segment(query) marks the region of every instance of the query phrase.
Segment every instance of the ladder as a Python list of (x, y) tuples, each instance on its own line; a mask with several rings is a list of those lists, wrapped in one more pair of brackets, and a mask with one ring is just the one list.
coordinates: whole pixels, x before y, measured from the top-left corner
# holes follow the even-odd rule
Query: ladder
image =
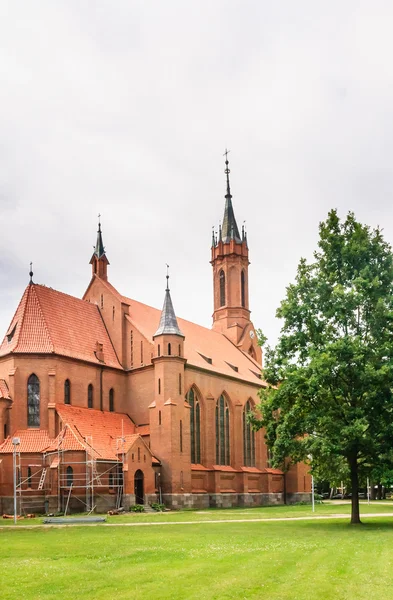
[(123, 486), (121, 485), (118, 486), (116, 501), (116, 509), (118, 509), (121, 507), (122, 499)]
[(42, 490), (43, 488), (46, 476), (47, 468), (43, 468), (40, 478), (40, 480), (38, 486), (38, 490)]
[(95, 463), (93, 463), (93, 480), (94, 480), (99, 484), (97, 485), (102, 486), (102, 482), (99, 475), (95, 465)]

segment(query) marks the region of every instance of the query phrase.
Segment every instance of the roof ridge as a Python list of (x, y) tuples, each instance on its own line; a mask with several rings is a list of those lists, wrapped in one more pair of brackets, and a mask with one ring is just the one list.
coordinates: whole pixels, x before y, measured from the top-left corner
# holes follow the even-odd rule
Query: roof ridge
[[(14, 347), (11, 352), (17, 349), (19, 342), (20, 335), (24, 321), (26, 313), (26, 308), (31, 284), (28, 284), (28, 285), (25, 290), (19, 303), (17, 308), (11, 321), (11, 325), (7, 330), (8, 332), (24, 300), (24, 305), (22, 309), (23, 310), (19, 328), (15, 346)], [(18, 324), (17, 322), (16, 325)], [(5, 335), (4, 338), (5, 340)]]
[[(103, 318), (103, 316), (97, 305), (96, 304), (96, 308), (99, 314), (101, 320), (105, 329), (107, 336), (112, 347), (114, 353), (118, 362), (119, 366), (124, 369), (123, 365), (121, 364), (120, 360), (113, 343), (112, 338), (109, 332), (105, 322)], [(105, 347), (104, 349), (104, 364), (105, 362)]]
[(28, 284), (37, 288), (48, 291), (53, 292), (62, 296), (64, 296), (85, 304), (94, 306), (94, 304), (89, 302), (88, 301), (78, 297), (59, 290), (43, 284), (38, 284), (34, 283), (32, 284)]
[[(38, 307), (43, 321), (44, 327), (48, 336), (48, 338), (50, 342), (52, 352), (56, 351), (55, 350), (55, 347), (52, 338), (50, 334), (49, 328), (46, 321), (39, 297), (36, 290), (35, 289), (36, 284), (33, 283), (29, 285), (34, 289), (34, 291), (35, 297), (37, 301)], [(19, 344), (19, 339), (18, 342)]]

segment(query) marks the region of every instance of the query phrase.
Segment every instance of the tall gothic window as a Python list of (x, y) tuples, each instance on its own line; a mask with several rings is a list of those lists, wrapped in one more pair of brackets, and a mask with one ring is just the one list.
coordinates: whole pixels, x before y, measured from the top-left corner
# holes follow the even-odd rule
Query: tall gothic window
[(68, 379), (66, 379), (64, 385), (64, 403), (67, 404), (71, 404), (70, 391), (70, 380)]
[(114, 412), (114, 390), (112, 387), (109, 392), (109, 410), (110, 412)]
[(220, 306), (224, 306), (226, 302), (225, 295), (225, 274), (223, 270), (221, 270), (219, 274), (220, 295)]
[(230, 445), (229, 406), (227, 401), (222, 394), (216, 403), (216, 464), (221, 465), (230, 465)]
[(71, 487), (73, 483), (73, 469), (71, 466), (67, 466), (66, 473), (66, 483), (67, 487)]
[(28, 427), (40, 427), (40, 383), (38, 378), (35, 374), (31, 374), (28, 380), (27, 389), (27, 397)]
[(201, 464), (200, 433), (200, 405), (199, 400), (193, 388), (191, 388), (187, 394), (186, 398), (190, 406), (190, 431), (191, 453), (191, 464)]
[(244, 465), (247, 466), (255, 466), (255, 433), (251, 425), (247, 420), (247, 413), (252, 412), (252, 406), (250, 401), (246, 402), (243, 412), (243, 443)]
[(245, 297), (245, 274), (243, 269), (241, 272), (241, 306), (244, 307), (246, 306)]
[(93, 408), (93, 385), (90, 383), (88, 387), (88, 408)]

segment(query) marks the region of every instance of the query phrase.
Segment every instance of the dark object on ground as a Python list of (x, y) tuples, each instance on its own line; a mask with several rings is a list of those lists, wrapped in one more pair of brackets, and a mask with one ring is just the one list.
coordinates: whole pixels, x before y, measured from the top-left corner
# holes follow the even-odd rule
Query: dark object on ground
[(84, 517), (56, 517), (44, 518), (43, 523), (46, 524), (78, 524), (99, 523), (106, 522), (106, 517), (90, 516)]

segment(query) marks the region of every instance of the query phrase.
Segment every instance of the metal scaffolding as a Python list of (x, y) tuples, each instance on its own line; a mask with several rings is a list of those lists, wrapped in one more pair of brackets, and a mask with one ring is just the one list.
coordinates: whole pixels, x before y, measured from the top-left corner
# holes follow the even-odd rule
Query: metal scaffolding
[[(68, 426), (65, 426), (58, 437), (57, 449), (32, 458), (23, 455), (20, 451), (20, 445), (14, 445), (13, 459), (14, 465), (14, 491), (16, 515), (26, 516), (28, 514), (48, 512), (49, 506), (49, 497), (57, 496), (57, 512), (67, 512), (72, 504), (73, 508), (77, 502), (81, 504), (81, 511), (93, 512), (98, 498), (107, 504), (109, 508), (121, 508), (124, 489), (124, 475), (125, 457), (124, 448), (125, 440), (123, 436), (116, 439), (116, 453), (117, 459), (104, 459), (98, 458), (94, 446), (93, 436), (84, 438), (84, 450), (72, 450), (62, 447)], [(71, 460), (77, 452), (84, 455), (83, 460)]]

